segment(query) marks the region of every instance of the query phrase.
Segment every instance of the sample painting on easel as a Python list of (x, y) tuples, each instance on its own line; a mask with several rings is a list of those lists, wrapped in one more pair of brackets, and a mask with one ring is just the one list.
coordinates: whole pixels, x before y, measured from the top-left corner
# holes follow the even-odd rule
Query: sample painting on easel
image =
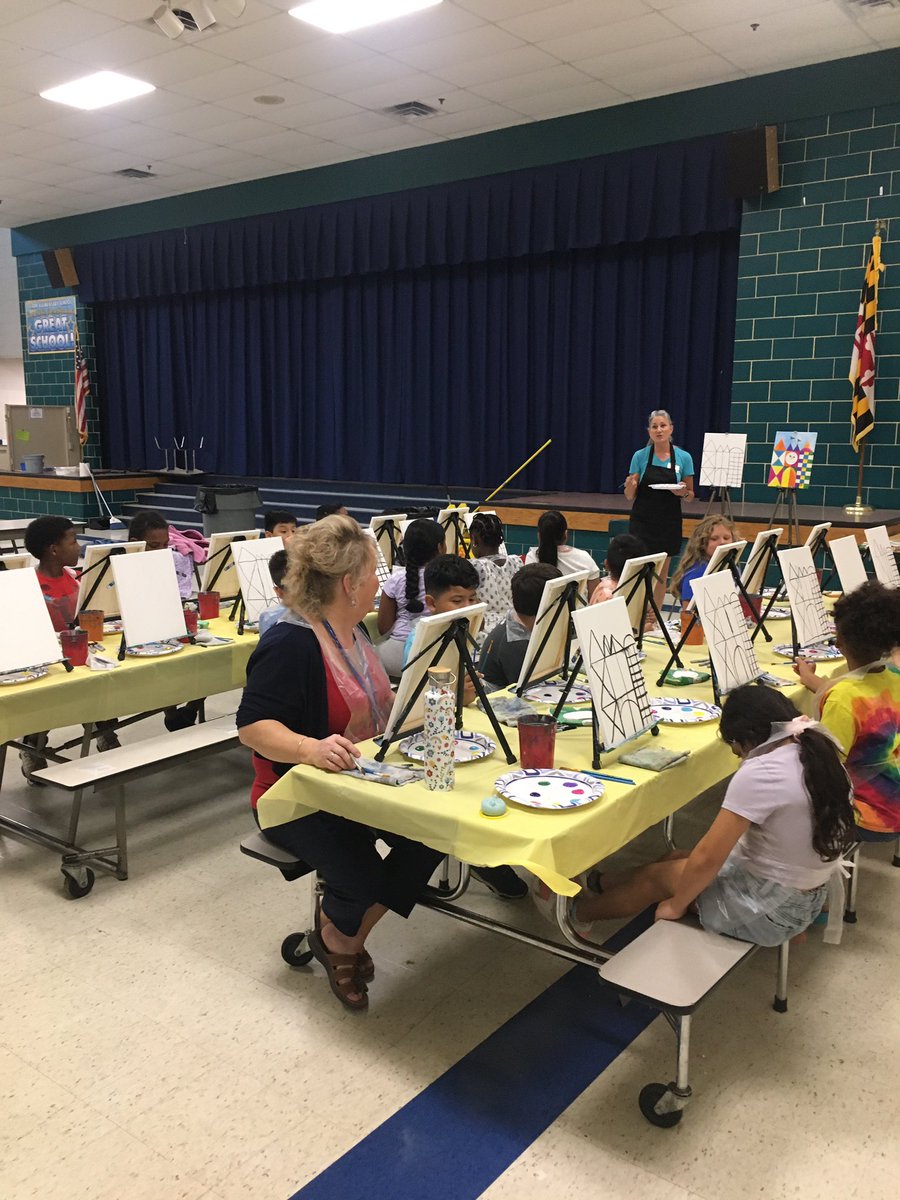
[(624, 597), (615, 597), (604, 603), (577, 610), (572, 614), (605, 750), (610, 750), (652, 728), (657, 723), (652, 712), (636, 641)]
[(806, 646), (821, 642), (831, 636), (832, 629), (825, 608), (817, 571), (809, 547), (802, 546), (778, 551), (778, 558), (791, 607), (791, 613), (794, 624), (797, 645)]
[(803, 489), (809, 486), (812, 466), (817, 440), (817, 433), (808, 431), (780, 431), (776, 433), (767, 486), (788, 489)]
[(867, 542), (876, 577), (885, 587), (894, 588), (900, 588), (900, 573), (897, 566), (895, 554), (885, 525), (873, 528), (867, 532)]
[(694, 581), (694, 597), (708, 646), (719, 692), (725, 694), (744, 684), (752, 682), (763, 673), (757, 661), (754, 648), (742, 609), (738, 590), (730, 572), (719, 572), (712, 575), (703, 576)]
[(707, 432), (704, 437), (703, 449), (699, 481), (701, 485), (717, 488), (740, 488), (742, 484), (747, 435), (743, 434)]

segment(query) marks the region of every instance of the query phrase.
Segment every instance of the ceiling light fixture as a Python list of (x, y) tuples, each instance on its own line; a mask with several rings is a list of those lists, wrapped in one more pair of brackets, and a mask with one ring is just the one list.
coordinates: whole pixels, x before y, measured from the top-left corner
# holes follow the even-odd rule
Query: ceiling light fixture
[(93, 110), (153, 92), (156, 87), (147, 82), (113, 72), (102, 71), (41, 92), (41, 98), (85, 110)]
[(408, 15), (437, 5), (442, 0), (310, 0), (289, 11), (291, 16), (332, 33), (344, 33)]

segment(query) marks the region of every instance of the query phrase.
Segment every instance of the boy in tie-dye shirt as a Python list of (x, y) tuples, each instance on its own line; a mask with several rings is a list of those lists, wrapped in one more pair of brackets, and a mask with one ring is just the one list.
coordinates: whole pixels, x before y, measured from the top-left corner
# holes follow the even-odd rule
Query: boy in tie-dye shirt
[(861, 840), (892, 840), (900, 834), (900, 670), (890, 657), (900, 642), (900, 589), (889, 589), (873, 579), (844, 596), (835, 603), (836, 641), (851, 671), (831, 684), (817, 677), (811, 664), (799, 662), (795, 668), (805, 686), (820, 695), (820, 719), (844, 747), (847, 770), (853, 784), (856, 821)]

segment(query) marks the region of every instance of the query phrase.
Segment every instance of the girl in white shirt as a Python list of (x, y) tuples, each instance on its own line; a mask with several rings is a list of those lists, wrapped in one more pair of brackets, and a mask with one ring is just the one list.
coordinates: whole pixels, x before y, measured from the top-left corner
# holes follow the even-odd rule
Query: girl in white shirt
[(507, 555), (500, 550), (503, 540), (503, 529), (497, 514), (475, 512), (469, 529), (473, 556), (472, 563), (479, 577), (478, 601), (488, 605), (482, 628), (488, 633), (500, 622), (504, 620), (512, 604), (511, 584), (513, 577), (523, 566), (521, 557)]
[(584, 569), (588, 571), (586, 589), (589, 600), (599, 581), (600, 573), (598, 565), (589, 553), (567, 544), (568, 526), (565, 516), (557, 510), (547, 510), (537, 521), (538, 545), (529, 550), (525, 559), (526, 564), (540, 562), (557, 567), (565, 576)]
[(656, 902), (656, 919), (678, 920), (693, 908), (705, 928), (764, 946), (780, 945), (805, 930), (821, 911), (840, 856), (853, 840), (853, 819), (849, 783), (833, 740), (775, 689), (750, 684), (732, 691), (724, 705), (719, 734), (743, 762), (728, 786), (723, 805), (710, 830), (689, 855), (677, 853), (618, 879), (601, 876), (601, 893), (582, 892), (573, 905), (578, 922), (631, 916)]

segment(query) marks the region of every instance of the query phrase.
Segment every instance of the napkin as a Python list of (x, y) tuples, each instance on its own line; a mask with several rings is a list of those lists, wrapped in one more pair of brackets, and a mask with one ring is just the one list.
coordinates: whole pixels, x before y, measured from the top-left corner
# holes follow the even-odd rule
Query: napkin
[(647, 747), (620, 755), (619, 762), (654, 772), (659, 772), (676, 765), (689, 757), (690, 751), (678, 752), (671, 751), (662, 747)]

